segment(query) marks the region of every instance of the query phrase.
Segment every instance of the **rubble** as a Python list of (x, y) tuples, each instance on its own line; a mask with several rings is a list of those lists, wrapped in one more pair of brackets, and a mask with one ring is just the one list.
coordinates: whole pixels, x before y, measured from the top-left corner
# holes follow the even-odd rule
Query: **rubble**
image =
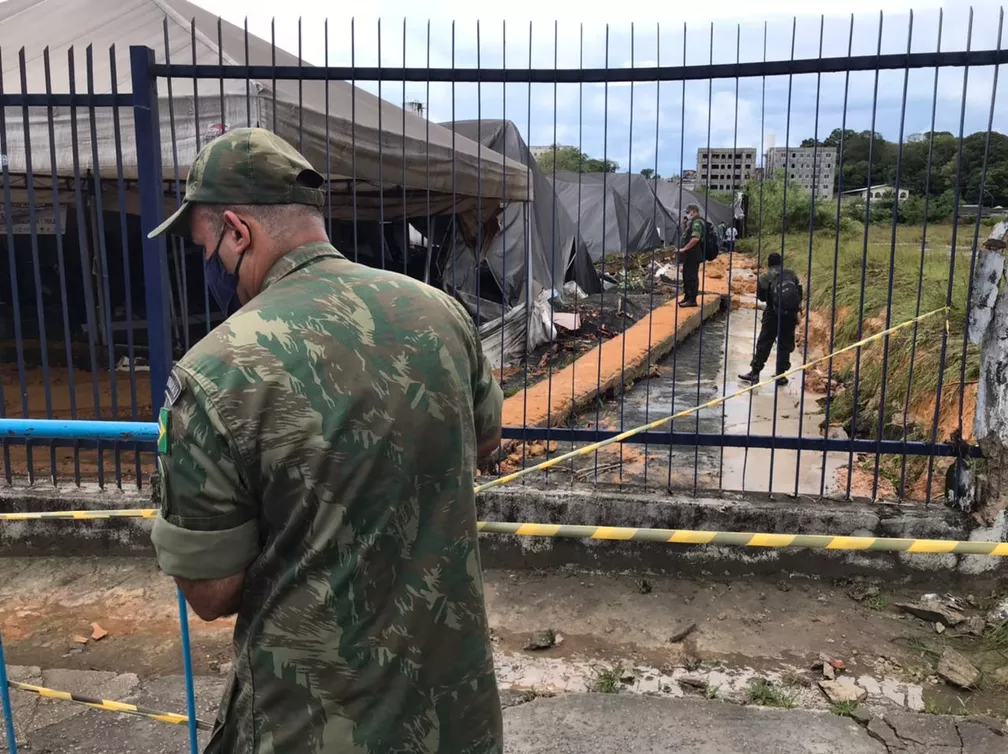
[(896, 603), (896, 607), (917, 617), (929, 623), (942, 623), (947, 627), (955, 627), (966, 620), (966, 616), (957, 609), (943, 602), (937, 595), (929, 594), (914, 603)]
[(95, 641), (99, 641), (108, 635), (108, 632), (101, 627), (98, 623), (95, 622), (91, 624), (92, 630), (91, 639)]
[(556, 633), (551, 629), (547, 629), (534, 632), (524, 647), (525, 650), (535, 651), (548, 649), (552, 647), (556, 644)]
[(867, 697), (867, 690), (859, 686), (852, 681), (837, 681), (823, 680), (818, 683), (820, 688), (832, 704), (849, 703), (862, 703)]
[(697, 629), (697, 624), (693, 622), (670, 635), (668, 641), (671, 643), (678, 643), (683, 641), (692, 633)]
[(950, 648), (945, 648), (939, 660), (937, 670), (939, 676), (947, 682), (964, 689), (974, 689), (980, 679), (981, 673), (964, 655)]
[(995, 604), (987, 614), (986, 620), (989, 625), (996, 626), (1003, 622), (1008, 621), (1008, 597), (1005, 597)]

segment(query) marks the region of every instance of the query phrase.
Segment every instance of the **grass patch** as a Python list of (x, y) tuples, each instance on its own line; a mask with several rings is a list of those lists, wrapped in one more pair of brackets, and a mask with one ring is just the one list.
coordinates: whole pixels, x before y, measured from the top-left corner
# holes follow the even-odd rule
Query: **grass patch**
[(945, 714), (945, 711), (935, 699), (925, 699), (924, 704), (924, 710), (926, 714), (938, 715)]
[(765, 679), (759, 679), (750, 684), (748, 690), (748, 699), (750, 703), (768, 707), (791, 709), (796, 706), (798, 692), (786, 690), (770, 681)]
[(1003, 654), (1008, 650), (1008, 620), (1006, 620), (986, 632), (983, 637), (983, 646), (986, 650)]
[(859, 707), (859, 702), (847, 700), (845, 701), (838, 702), (831, 707), (833, 714), (843, 717), (852, 717), (854, 713)]
[(876, 611), (883, 611), (888, 607), (889, 601), (888, 595), (884, 593), (880, 593), (868, 598), (865, 602), (869, 609)]
[(721, 685), (715, 685), (708, 682), (705, 687), (703, 692), (704, 696), (707, 700), (713, 700), (718, 698), (719, 690)]
[(602, 667), (595, 669), (595, 676), (591, 685), (591, 690), (598, 693), (604, 693), (611, 694), (618, 693), (620, 688), (620, 681), (623, 671), (622, 666), (615, 666), (610, 668)]
[(802, 676), (798, 671), (790, 667), (781, 674), (781, 684), (790, 688), (794, 688), (802, 686)]

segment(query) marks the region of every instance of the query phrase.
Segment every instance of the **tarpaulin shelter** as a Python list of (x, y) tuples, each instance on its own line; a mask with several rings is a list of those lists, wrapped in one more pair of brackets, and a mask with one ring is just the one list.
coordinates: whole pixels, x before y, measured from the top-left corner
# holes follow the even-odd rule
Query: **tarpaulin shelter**
[(671, 181), (656, 179), (651, 182), (659, 199), (668, 210), (670, 215), (681, 219), (687, 205), (694, 203), (699, 206), (701, 215), (716, 225), (723, 223), (730, 226), (733, 222), (733, 207), (706, 196), (701, 192), (696, 192), (686, 189), (680, 189), (680, 184), (676, 181)]
[(650, 182), (643, 175), (620, 173), (582, 173), (560, 171), (545, 174), (568, 212), (580, 226), (582, 238), (592, 260), (597, 261), (608, 255), (650, 250), (675, 243), (678, 224), (675, 218), (656, 196)]
[[(334, 217), (359, 220), (380, 216), (384, 219), (449, 212), (473, 214), (480, 202), (483, 217), (496, 215), (502, 200), (523, 200), (530, 195), (525, 166), (503, 161), (479, 164), (476, 144), (345, 81), (320, 81), (172, 78), (170, 98), (166, 80), (158, 81), (163, 177), (184, 179), (199, 146), (226, 129), (250, 124), (270, 128), (300, 149), (314, 166), (330, 178)], [(91, 79), (94, 93), (112, 92), (112, 57), (115, 62), (115, 84), (119, 94), (131, 91), (130, 45), (152, 47), (158, 64), (166, 61), (166, 49), (173, 63), (299, 66), (297, 57), (184, 0), (8, 0), (0, 4), (0, 39), (4, 39), (3, 76), (6, 91), (17, 90), (20, 74), (18, 57), (10, 47), (25, 46), (27, 91), (46, 92), (43, 48), (51, 48), (52, 91), (68, 92), (67, 49), (73, 46), (77, 92), (87, 91)], [(79, 170), (111, 178), (118, 176), (113, 108), (95, 108), (98, 161), (93, 165), (89, 112), (79, 108), (77, 133)], [(42, 180), (50, 175), (49, 118), (45, 108), (29, 109), (32, 170)], [(52, 112), (57, 174), (74, 175), (70, 108), (57, 108)], [(7, 108), (7, 167), (12, 176), (25, 174), (27, 168), (20, 108)], [(118, 108), (122, 175), (129, 180), (137, 177), (132, 108)], [(93, 50), (90, 76), (85, 47)], [(356, 208), (348, 200), (356, 183)]]
[(509, 121), (484, 119), (449, 122), (441, 124), (484, 146), (481, 164), (500, 162), (506, 157), (524, 166), (534, 190), (528, 201), (510, 202), (504, 206), (501, 230), (483, 249), (482, 263), (478, 262), (474, 249), (466, 245), (456, 245), (455, 254), (445, 262), (455, 267), (451, 284), (468, 293), (476, 295), (476, 280), (481, 269), (488, 270), (499, 291), (483, 291), (487, 298), (494, 298), (505, 306), (515, 306), (527, 298), (534, 299), (542, 289), (560, 288), (565, 281), (574, 280), (586, 293), (600, 292), (601, 285), (575, 221), (561, 201), (554, 199), (550, 180), (542, 173), (514, 123)]

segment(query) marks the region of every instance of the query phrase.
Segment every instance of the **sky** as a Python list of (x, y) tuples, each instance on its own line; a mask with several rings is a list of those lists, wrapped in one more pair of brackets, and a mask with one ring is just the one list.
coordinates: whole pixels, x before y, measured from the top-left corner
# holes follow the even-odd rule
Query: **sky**
[[(199, 5), (240, 26), (247, 20), (250, 32), (268, 39), (275, 12), (277, 44), (297, 55), (299, 20), (303, 58), (319, 66), (326, 62), (326, 18), (329, 65), (485, 68), (618, 68), (741, 62), (844, 56), (901, 53), (938, 50), (939, 18), (941, 14), (941, 51), (997, 48), (1001, 25), (999, 4), (982, 0), (970, 6), (933, 0), (847, 0), (840, 15), (809, 15), (807, 0), (722, 0), (715, 6), (634, 0), (560, 4), (513, 0), (492, 4), (374, 0), (365, 4), (338, 4), (316, 0), (289, 0), (282, 4), (257, 0), (196, 0)], [(667, 176), (695, 167), (697, 147), (755, 147), (762, 154), (769, 145), (795, 145), (816, 134), (822, 139), (845, 121), (849, 129), (878, 131), (891, 140), (930, 130), (933, 111), (935, 129), (958, 133), (963, 115), (965, 134), (986, 130), (994, 99), (993, 129), (1008, 131), (1004, 76), (994, 91), (994, 69), (971, 68), (965, 78), (962, 67), (940, 70), (924, 70), (872, 72), (770, 77), (763, 79), (598, 84), (426, 84), (382, 82), (379, 95), (400, 105), (405, 99), (422, 101), (432, 121), (503, 117), (516, 123), (529, 145), (569, 144), (637, 171), (647, 167)], [(379, 94), (376, 81), (359, 84)], [(557, 9), (577, 9), (556, 19)], [(688, 18), (677, 7), (689, 7)]]

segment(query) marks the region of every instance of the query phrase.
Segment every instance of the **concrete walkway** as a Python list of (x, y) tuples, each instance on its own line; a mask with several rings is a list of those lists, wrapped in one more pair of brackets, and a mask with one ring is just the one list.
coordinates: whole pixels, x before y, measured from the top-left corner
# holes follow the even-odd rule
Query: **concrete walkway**
[[(849, 719), (821, 711), (768, 709), (723, 702), (613, 694), (577, 694), (531, 700), (517, 692), (504, 692), (506, 754), (587, 754), (591, 752), (620, 752), (624, 754), (663, 754), (667, 752), (773, 754), (882, 754), (888, 752), (956, 754), (1006, 751), (1008, 743), (994, 720), (895, 713), (871, 720), (865, 728)], [(188, 749), (188, 728), (113, 712), (99, 711), (68, 702), (38, 698), (34, 694), (14, 691), (13, 696), (15, 719), (21, 751), (69, 754), (177, 754)], [(184, 712), (184, 684), (179, 676), (142, 680), (135, 675), (92, 671), (64, 671), (11, 667), (12, 679), (57, 685), (62, 689), (115, 699), (165, 711)], [(198, 718), (212, 721), (224, 683), (223, 677), (200, 677), (196, 683)], [(205, 745), (208, 734), (200, 733), (200, 744)], [(7, 745), (0, 730), (0, 750)]]

